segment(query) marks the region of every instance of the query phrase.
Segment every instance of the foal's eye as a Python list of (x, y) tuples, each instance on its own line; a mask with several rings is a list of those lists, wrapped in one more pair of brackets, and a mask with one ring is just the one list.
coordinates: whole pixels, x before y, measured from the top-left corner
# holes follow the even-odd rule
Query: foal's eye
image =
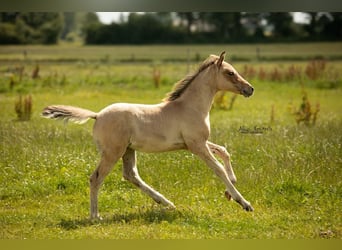
[(230, 76), (234, 76), (235, 73), (233, 71), (229, 71), (228, 74)]

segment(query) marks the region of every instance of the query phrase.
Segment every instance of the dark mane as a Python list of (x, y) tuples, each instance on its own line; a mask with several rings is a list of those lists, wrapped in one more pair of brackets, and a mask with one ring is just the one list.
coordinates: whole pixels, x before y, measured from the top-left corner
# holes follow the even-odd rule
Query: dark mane
[(195, 78), (204, 70), (215, 63), (218, 58), (219, 57), (214, 56), (210, 56), (200, 65), (197, 71), (193, 74), (187, 76), (175, 84), (173, 91), (167, 94), (167, 97), (163, 100), (166, 101), (173, 101), (179, 98), (185, 91), (190, 85)]

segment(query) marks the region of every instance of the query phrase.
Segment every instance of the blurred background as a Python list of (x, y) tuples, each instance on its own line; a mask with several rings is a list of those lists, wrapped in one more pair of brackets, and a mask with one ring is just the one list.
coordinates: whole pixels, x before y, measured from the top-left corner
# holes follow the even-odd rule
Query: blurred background
[(131, 13), (125, 12), (69, 12), (59, 13), (55, 12), (39, 13), (2, 12), (0, 16), (0, 44), (54, 44), (63, 42), (89, 44), (139, 44), (156, 43), (160, 44), (191, 43), (222, 43), (279, 42), (312, 41), (331, 41), (342, 40), (342, 13), (324, 12), (288, 12), (274, 13), (220, 12), (216, 13), (190, 12)]

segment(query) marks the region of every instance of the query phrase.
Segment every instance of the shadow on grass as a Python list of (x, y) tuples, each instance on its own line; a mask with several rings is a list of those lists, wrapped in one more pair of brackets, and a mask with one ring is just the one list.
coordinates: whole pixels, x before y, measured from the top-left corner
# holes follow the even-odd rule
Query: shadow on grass
[(138, 210), (134, 212), (119, 214), (115, 214), (111, 217), (108, 217), (101, 220), (92, 220), (88, 218), (82, 219), (76, 219), (68, 220), (62, 219), (58, 225), (66, 230), (72, 230), (84, 227), (95, 225), (121, 224), (128, 224), (134, 221), (138, 221), (147, 224), (156, 224), (166, 221), (170, 223), (178, 219), (190, 221), (196, 220), (194, 214), (190, 211), (183, 209), (179, 210), (160, 208), (152, 208), (147, 210)]

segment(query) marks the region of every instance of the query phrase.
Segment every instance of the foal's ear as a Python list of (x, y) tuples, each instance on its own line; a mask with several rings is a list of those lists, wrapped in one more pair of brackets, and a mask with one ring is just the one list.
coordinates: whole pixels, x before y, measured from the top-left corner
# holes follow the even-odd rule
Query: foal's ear
[(225, 51), (224, 50), (221, 54), (219, 60), (218, 58), (217, 66), (220, 67), (221, 67), (222, 63), (224, 60), (225, 55)]

